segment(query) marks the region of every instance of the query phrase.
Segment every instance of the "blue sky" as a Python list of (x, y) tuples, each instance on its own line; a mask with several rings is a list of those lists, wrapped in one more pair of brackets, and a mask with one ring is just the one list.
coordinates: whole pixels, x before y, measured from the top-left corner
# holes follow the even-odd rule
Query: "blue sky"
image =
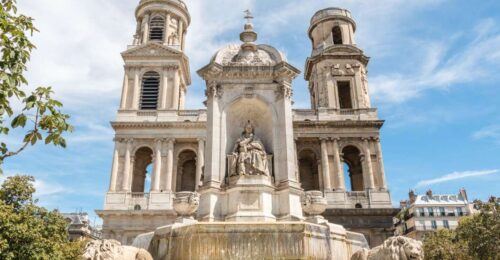
[[(242, 11), (249, 8), (254, 12), (256, 30), (259, 34), (259, 43), (271, 44), (285, 53), (290, 63), (302, 70), (312, 47), (306, 34), (312, 14), (319, 9), (334, 6), (350, 9), (358, 25), (357, 44), (372, 58), (369, 67), (369, 83), (373, 105), (379, 108), (379, 116), (387, 121), (382, 130), (382, 142), (387, 177), (394, 204), (406, 198), (409, 188), (421, 193), (430, 187), (437, 193), (456, 193), (461, 186), (466, 188), (470, 197), (484, 199), (491, 195), (500, 195), (500, 1), (434, 0), (403, 1), (395, 0), (360, 1), (286, 0), (265, 1), (261, 0), (186, 0), (191, 12), (192, 20), (187, 39), (187, 54), (190, 58), (193, 81), (188, 93), (187, 108), (203, 108), (204, 84), (194, 72), (208, 62), (217, 49), (229, 43), (238, 42), (238, 36), (244, 23)], [(66, 212), (80, 210), (93, 214), (93, 210), (102, 208), (104, 196), (108, 186), (113, 144), (113, 133), (108, 123), (115, 117), (120, 95), (123, 72), (123, 64), (120, 54), (132, 40), (135, 24), (133, 12), (139, 0), (46, 0), (42, 1), (20, 1), (20, 11), (36, 18), (36, 23), (41, 32), (33, 37), (38, 48), (33, 55), (28, 74), (30, 86), (51, 85), (56, 89), (56, 96), (64, 102), (66, 111), (72, 115), (75, 132), (68, 136), (69, 147), (64, 150), (43, 145), (30, 148), (23, 154), (5, 162), (5, 175), (20, 174), (34, 175), (37, 179), (38, 196), (42, 205)], [(294, 83), (295, 108), (309, 108), (309, 100), (302, 74)], [(5, 139), (14, 146), (20, 137), (15, 133)]]

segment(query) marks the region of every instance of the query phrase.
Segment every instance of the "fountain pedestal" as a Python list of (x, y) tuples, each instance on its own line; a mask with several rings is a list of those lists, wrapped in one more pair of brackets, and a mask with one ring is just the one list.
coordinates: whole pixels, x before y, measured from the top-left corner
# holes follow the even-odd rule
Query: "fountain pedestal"
[(225, 217), (225, 221), (232, 222), (272, 222), (276, 221), (276, 217), (272, 214), (273, 208), (272, 202), (273, 198), (274, 188), (272, 184), (272, 178), (268, 176), (258, 175), (245, 175), (241, 176), (234, 176), (229, 178), (229, 183), (230, 185), (226, 191), (228, 203), (227, 204), (227, 216)]
[(367, 248), (367, 243), (363, 235), (347, 231), (341, 226), (327, 223), (317, 224), (302, 222), (253, 223), (243, 222), (216, 222), (204, 223), (200, 222), (186, 225), (180, 224), (174, 224), (169, 226), (158, 228), (155, 232), (148, 249), (155, 259), (159, 260), (182, 259), (307, 259), (349, 259), (352, 254), (363, 248)]

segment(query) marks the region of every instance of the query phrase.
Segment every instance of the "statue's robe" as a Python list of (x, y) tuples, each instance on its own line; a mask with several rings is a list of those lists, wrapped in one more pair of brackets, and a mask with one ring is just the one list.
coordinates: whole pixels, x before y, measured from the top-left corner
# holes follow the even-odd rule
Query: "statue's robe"
[[(235, 149), (238, 153), (238, 174), (257, 175), (269, 175), (269, 171), (268, 167), (267, 156), (263, 143), (252, 135), (248, 136), (243, 136), (238, 139)], [(245, 169), (241, 169), (243, 163)]]

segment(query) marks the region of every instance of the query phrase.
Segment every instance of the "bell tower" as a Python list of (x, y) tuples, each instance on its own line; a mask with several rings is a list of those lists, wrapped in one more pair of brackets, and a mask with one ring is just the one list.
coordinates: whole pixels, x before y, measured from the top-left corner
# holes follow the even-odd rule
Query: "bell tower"
[(190, 17), (186, 5), (180, 0), (141, 0), (135, 12), (137, 27), (133, 42), (122, 55), (125, 63), (125, 73), (120, 107), (120, 111), (125, 113), (135, 111), (184, 110), (186, 91), (191, 82), (188, 59), (184, 52), (186, 32), (190, 22)]
[(363, 51), (356, 46), (355, 39), (356, 24), (348, 10), (337, 8), (328, 8), (317, 12), (312, 18), (308, 34), (312, 42), (312, 53), (306, 62), (305, 78), (309, 81), (309, 87), (311, 98), (311, 105), (313, 109), (367, 109), (371, 106), (370, 101), (366, 74), (367, 74), (366, 66), (368, 65), (369, 58), (364, 55)]

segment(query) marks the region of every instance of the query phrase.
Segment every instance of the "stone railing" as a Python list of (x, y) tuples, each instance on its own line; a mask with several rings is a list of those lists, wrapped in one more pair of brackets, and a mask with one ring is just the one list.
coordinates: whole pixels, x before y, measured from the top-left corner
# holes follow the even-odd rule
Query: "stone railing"
[(201, 113), (201, 111), (199, 110), (179, 110), (178, 112), (178, 116), (199, 116)]
[(129, 209), (132, 210), (144, 210), (148, 209), (149, 203), (149, 193), (143, 193), (133, 192), (127, 194), (129, 197), (128, 202), (129, 200)]
[(137, 116), (142, 117), (155, 117), (159, 114), (155, 111), (138, 111), (137, 114)]
[(307, 109), (293, 109), (294, 120), (299, 121), (305, 121), (309, 120), (312, 121), (317, 120), (340, 119), (346, 118), (353, 119), (368, 118), (373, 119), (377, 119), (377, 108), (349, 109), (334, 109), (322, 108), (317, 110)]
[(366, 191), (348, 191), (347, 194), (348, 197), (367, 197), (368, 195)]

